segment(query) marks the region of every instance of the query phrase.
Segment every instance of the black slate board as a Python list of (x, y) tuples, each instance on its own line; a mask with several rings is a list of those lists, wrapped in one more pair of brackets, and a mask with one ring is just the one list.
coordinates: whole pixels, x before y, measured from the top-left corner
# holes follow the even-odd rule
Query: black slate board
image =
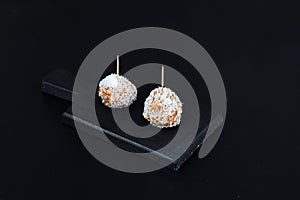
[[(176, 133), (176, 127), (169, 129), (162, 129), (162, 133), (159, 133), (150, 138), (140, 138), (132, 137), (124, 133), (117, 128), (111, 119), (98, 119), (102, 122), (100, 127), (96, 127), (103, 130), (103, 132), (99, 131), (100, 133), (104, 132), (111, 142), (112, 142), (120, 148), (127, 150), (127, 151), (139, 153), (140, 152), (155, 151), (167, 144), (173, 138)], [(68, 101), (72, 101), (72, 88), (75, 78), (73, 74), (63, 69), (57, 69), (45, 77), (42, 82), (42, 92), (61, 98)], [(195, 138), (194, 138), (192, 143), (186, 151), (177, 159), (172, 161), (171, 168), (177, 171), (179, 168), (202, 143), (207, 131), (209, 122), (210, 107), (206, 107), (202, 105), (201, 113), (204, 118), (199, 124), (199, 128)], [(83, 119), (79, 116), (73, 116), (72, 111), (70, 106), (62, 115), (62, 122), (67, 125), (74, 127), (74, 120), (83, 124), (89, 124), (89, 119)], [(110, 109), (106, 107), (96, 106), (96, 113), (106, 116), (106, 111), (108, 116)], [(139, 95), (145, 96), (155, 85), (145, 88), (139, 89)], [(130, 116), (135, 116), (135, 112), (140, 114), (141, 110), (141, 105), (140, 108), (129, 109), (132, 111)], [(214, 130), (219, 126), (219, 119), (215, 119), (216, 126)], [(172, 159), (166, 155), (161, 155), (163, 158)], [(178, 148), (173, 150), (177, 152), (180, 148), (180, 144)], [(138, 123), (144, 123), (135, 119)], [(138, 101), (135, 105), (139, 105)]]

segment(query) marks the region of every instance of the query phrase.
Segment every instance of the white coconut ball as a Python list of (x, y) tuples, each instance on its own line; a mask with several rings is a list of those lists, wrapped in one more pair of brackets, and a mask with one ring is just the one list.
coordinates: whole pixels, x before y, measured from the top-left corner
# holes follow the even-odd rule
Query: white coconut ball
[(182, 103), (179, 98), (171, 89), (164, 87), (165, 88), (159, 87), (150, 92), (150, 94), (146, 99), (144, 103), (144, 110), (143, 114), (144, 118), (148, 120), (151, 124), (160, 128), (173, 127), (179, 125), (181, 120), (182, 110)]
[(110, 74), (102, 80), (100, 81), (99, 85), (99, 89), (98, 93), (102, 100), (102, 103), (111, 108), (119, 108), (126, 107), (133, 103), (134, 100), (136, 100), (137, 94), (137, 90), (134, 84), (133, 84), (126, 78), (122, 76), (115, 74)]

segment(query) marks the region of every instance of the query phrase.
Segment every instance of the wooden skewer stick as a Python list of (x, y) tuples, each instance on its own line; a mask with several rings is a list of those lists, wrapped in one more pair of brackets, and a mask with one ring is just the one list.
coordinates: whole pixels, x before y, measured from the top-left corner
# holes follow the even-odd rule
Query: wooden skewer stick
[(117, 55), (117, 74), (119, 77), (119, 55)]
[(162, 66), (161, 71), (161, 82), (162, 90), (163, 92), (164, 84), (164, 66)]

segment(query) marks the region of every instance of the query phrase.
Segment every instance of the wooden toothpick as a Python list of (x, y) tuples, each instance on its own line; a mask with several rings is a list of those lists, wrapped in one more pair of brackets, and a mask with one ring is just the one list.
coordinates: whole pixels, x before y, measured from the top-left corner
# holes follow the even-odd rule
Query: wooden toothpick
[(163, 92), (164, 82), (164, 66), (162, 66), (161, 73), (161, 82), (162, 90)]
[(117, 74), (119, 77), (119, 55), (117, 55)]

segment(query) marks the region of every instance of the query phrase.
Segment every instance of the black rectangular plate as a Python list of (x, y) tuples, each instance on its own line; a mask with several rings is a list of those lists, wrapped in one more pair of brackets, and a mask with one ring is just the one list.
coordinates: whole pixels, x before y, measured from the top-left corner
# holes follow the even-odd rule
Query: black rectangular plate
[[(99, 131), (99, 133), (104, 134), (119, 147), (130, 151), (139, 152), (155, 151), (158, 147), (160, 145), (169, 141), (172, 134), (173, 129), (168, 130), (170, 134), (162, 134), (162, 136), (147, 140), (139, 140), (139, 138), (131, 137), (123, 133), (117, 129), (115, 127), (110, 120), (106, 120), (104, 124), (101, 128), (96, 126), (98, 131), (100, 129), (104, 131)], [(73, 92), (72, 89), (75, 78), (73, 74), (63, 69), (57, 69), (44, 78), (42, 82), (42, 91), (46, 93), (66, 100), (71, 101)], [(176, 160), (170, 160), (173, 162), (170, 166), (173, 170), (178, 170), (180, 167), (191, 155), (202, 143), (205, 137), (208, 128), (209, 120), (208, 118), (201, 123), (199, 130), (188, 149)], [(63, 114), (62, 117), (62, 122), (67, 125), (74, 127), (74, 120), (84, 125), (88, 124), (90, 123), (88, 119), (84, 119), (79, 116), (73, 116), (72, 111), (70, 106)], [(223, 118), (218, 118), (213, 121), (216, 127), (215, 126), (213, 130), (217, 129), (220, 124), (219, 121)], [(101, 114), (105, 116), (107, 109), (103, 109), (99, 110), (96, 110), (97, 114)], [(168, 155), (158, 154), (157, 155), (167, 159), (172, 159)], [(180, 150), (180, 144), (174, 152)], [(182, 146), (184, 146), (184, 142), (186, 142), (189, 140), (184, 140)]]

